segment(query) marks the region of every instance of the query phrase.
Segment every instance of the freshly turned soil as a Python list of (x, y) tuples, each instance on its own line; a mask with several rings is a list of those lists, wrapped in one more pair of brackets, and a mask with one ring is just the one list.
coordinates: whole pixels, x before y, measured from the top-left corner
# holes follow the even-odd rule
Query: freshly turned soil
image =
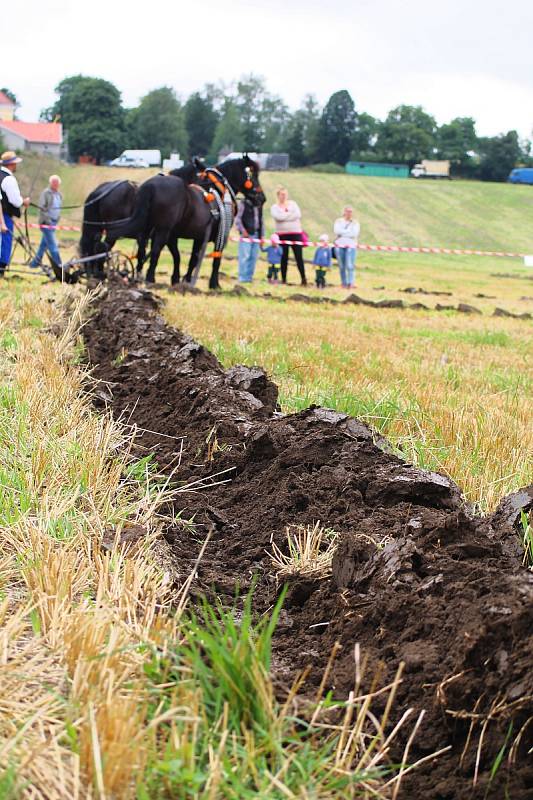
[[(96, 407), (110, 407), (114, 415), (140, 428), (136, 441), (139, 457), (152, 453), (160, 469), (185, 487), (202, 478), (204, 489), (183, 491), (173, 505), (183, 519), (194, 518), (194, 527), (176, 524), (166, 532), (177, 574), (188, 575), (208, 532), (211, 536), (193, 588), (193, 597), (213, 593), (229, 604), (256, 581), (254, 601), (257, 612), (269, 610), (281, 590), (269, 554), (273, 542), (286, 549), (286, 526), (320, 524), (339, 533), (331, 574), (321, 579), (291, 579), (274, 642), (274, 678), (281, 694), (303, 667), (312, 666), (304, 692), (316, 690), (335, 641), (341, 645), (327, 685), (338, 699), (344, 699), (354, 684), (354, 645), (358, 642), (367, 660), (368, 683), (378, 669), (383, 684), (393, 677), (401, 660), (406, 666), (395, 706), (395, 720), (409, 707), (427, 713), (410, 755), (410, 763), (450, 744), (452, 750), (411, 773), (400, 795), (407, 800), (527, 799), (533, 798), (533, 763), (528, 752), (533, 742), (533, 671), (533, 574), (523, 566), (518, 534), (520, 511), (533, 507), (533, 485), (504, 499), (492, 517), (477, 517), (449, 478), (412, 467), (394, 453), (389, 443), (360, 421), (327, 409), (314, 407), (286, 416), (277, 409), (277, 388), (259, 366), (224, 369), (213, 355), (187, 335), (165, 324), (158, 312), (160, 302), (149, 292), (117, 285), (101, 295), (83, 335), (97, 384), (93, 394)], [(510, 743), (525, 725), (513, 767), (506, 758), (490, 783), (491, 768), (513, 722)], [(490, 714), (482, 739), (478, 781), (473, 788), (475, 763), (483, 724)], [(476, 715), (466, 751), (471, 719)]]

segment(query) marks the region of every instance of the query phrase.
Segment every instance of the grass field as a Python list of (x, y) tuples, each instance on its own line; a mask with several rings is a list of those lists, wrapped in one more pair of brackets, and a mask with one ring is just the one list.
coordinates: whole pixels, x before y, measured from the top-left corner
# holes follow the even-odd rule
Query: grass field
[[(163, 522), (159, 515), (168, 489), (147, 462), (130, 458), (131, 433), (107, 417), (96, 416), (84, 391), (87, 380), (79, 366), (78, 312), (60, 308), (65, 294), (77, 299), (84, 293), (16, 272), (0, 283), (0, 621), (0, 797), (4, 800), (77, 800), (246, 797), (391, 798), (394, 774), (381, 747), (385, 738), (379, 719), (373, 739), (358, 742), (368, 705), (355, 706), (350, 726), (328, 736), (275, 701), (269, 673), (272, 621), (253, 626), (248, 609), (237, 626), (232, 612), (205, 608), (196, 617), (185, 609), (185, 594), (170, 595), (170, 579), (145, 545), (125, 551), (119, 536), (137, 526), (153, 538)], [(483, 511), (494, 507), (501, 496), (532, 480), (533, 432), (531, 422), (533, 386), (531, 321), (490, 317), (496, 304), (517, 312), (532, 310), (533, 283), (526, 268), (510, 260), (374, 254), (359, 254), (357, 293), (376, 300), (384, 297), (479, 306), (483, 315), (284, 303), (256, 297), (178, 295), (164, 292), (166, 320), (188, 331), (213, 350), (226, 366), (240, 362), (264, 365), (278, 384), (284, 412), (318, 403), (356, 415), (386, 434), (411, 462), (449, 474)], [(298, 172), (282, 177), (302, 206), (310, 233), (323, 232), (346, 200), (356, 205), (365, 241), (533, 249), (530, 227), (533, 195), (529, 188), (467, 183), (420, 184)], [(148, 175), (87, 167), (61, 167), (66, 204), (81, 201), (94, 185), (110, 177), (144, 177)], [(260, 263), (253, 291), (288, 296), (295, 287), (269, 287)], [(401, 293), (407, 285), (454, 293), (451, 298)], [(223, 288), (231, 288), (236, 262), (227, 259), (223, 266)], [(77, 235), (60, 235), (66, 253), (72, 253)], [(265, 175), (264, 182), (270, 197), (280, 176)], [(35, 161), (25, 161), (27, 187), (35, 175)], [(347, 294), (331, 285), (325, 295), (340, 300)], [(169, 259), (165, 255), (159, 275), (168, 282)], [(66, 217), (75, 223), (81, 215), (73, 210)], [(518, 277), (493, 277), (492, 272), (511, 273)], [(44, 163), (42, 178), (56, 166)], [(348, 759), (344, 743), (353, 739)]]
[[(361, 416), (387, 434), (414, 462), (447, 472), (482, 510), (492, 509), (502, 495), (531, 480), (533, 444), (530, 416), (533, 384), (531, 322), (491, 317), (497, 305), (517, 314), (533, 310), (533, 272), (512, 259), (372, 253), (359, 253), (356, 293), (371, 300), (399, 298), (428, 305), (470, 303), (484, 313), (470, 316), (449, 312), (380, 310), (362, 307), (281, 305), (260, 299), (169, 297), (166, 315), (170, 322), (186, 329), (206, 344), (228, 365), (240, 361), (263, 364), (280, 384), (283, 408), (292, 411), (314, 401)], [(283, 174), (283, 180), (301, 204), (309, 231), (315, 234), (327, 228), (346, 200), (357, 208), (365, 241), (533, 250), (533, 234), (529, 222), (533, 208), (532, 187), (466, 182), (419, 182), (317, 174), (302, 171)], [(146, 178), (150, 171), (85, 167), (61, 167), (67, 203), (80, 201), (94, 185), (110, 177)], [(287, 296), (295, 287), (271, 287), (265, 282), (265, 264), (260, 261), (253, 292)], [(411, 286), (453, 293), (451, 297), (406, 294), (398, 290)], [(223, 262), (223, 286), (229, 289), (236, 274), (235, 259)], [(341, 300), (347, 295), (337, 286), (334, 272), (325, 296)], [(281, 176), (267, 173), (262, 178), (270, 198)], [(169, 255), (163, 257), (158, 275), (164, 283), (169, 279)], [(25, 163), (27, 179), (36, 170), (33, 163)], [(206, 288), (207, 264), (199, 286)], [(67, 235), (61, 240), (67, 245), (76, 239)], [(133, 252), (132, 243), (126, 242), (122, 249)], [(22, 296), (24, 283), (13, 291)], [(71, 219), (79, 218), (79, 212), (69, 212)]]
[[(361, 225), (361, 241), (371, 244), (430, 245), (498, 250), (533, 252), (533, 235), (531, 224), (533, 209), (533, 190), (528, 186), (462, 181), (422, 181), (321, 174), (305, 170), (297, 170), (284, 173), (263, 173), (261, 178), (269, 203), (274, 202), (276, 187), (282, 182), (302, 208), (304, 226), (311, 236), (316, 238), (323, 232), (332, 233), (332, 221), (341, 214), (343, 204), (352, 203)], [(40, 168), (37, 159), (28, 157), (20, 170), (21, 179), (27, 188), (33, 183), (35, 191), (40, 191), (50, 173), (57, 170), (62, 178), (66, 205), (80, 203), (95, 186), (104, 181), (121, 178), (143, 181), (158, 171), (153, 169), (120, 169), (104, 167), (58, 165), (53, 161), (45, 161)], [(81, 219), (81, 211), (72, 211), (65, 216), (75, 220)], [(272, 229), (268, 213), (265, 217), (268, 231)]]

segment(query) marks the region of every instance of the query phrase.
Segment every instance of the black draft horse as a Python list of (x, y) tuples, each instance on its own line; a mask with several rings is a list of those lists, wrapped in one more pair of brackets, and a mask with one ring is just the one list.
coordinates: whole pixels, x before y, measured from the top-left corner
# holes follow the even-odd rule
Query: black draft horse
[[(82, 232), (79, 244), (79, 253), (81, 257), (88, 257), (101, 253), (108, 252), (114, 245), (117, 238), (114, 234), (113, 223), (123, 222), (132, 215), (138, 190), (138, 184), (129, 180), (117, 180), (101, 183), (85, 198), (82, 226)], [(194, 163), (188, 164), (174, 171), (180, 177), (189, 183), (196, 179), (198, 172), (206, 167), (201, 160), (195, 159)], [(101, 264), (96, 264), (93, 271), (99, 274), (101, 270)], [(101, 237), (106, 234), (104, 243)]]
[[(137, 195), (133, 212), (129, 220), (112, 227), (112, 240), (122, 237), (135, 238), (139, 241), (139, 255), (138, 266), (142, 268), (143, 257), (147, 242), (151, 239), (150, 263), (146, 276), (147, 282), (155, 283), (155, 271), (161, 251), (166, 244), (169, 248), (174, 259), (173, 284), (179, 281), (180, 258), (177, 243), (179, 237), (194, 240), (193, 252), (185, 280), (190, 281), (199, 258), (206, 244), (217, 239), (219, 220), (212, 214), (212, 204), (206, 201), (206, 195), (216, 192), (221, 196), (229, 186), (234, 196), (241, 193), (250, 198), (255, 205), (263, 205), (266, 199), (259, 182), (259, 167), (251, 158), (246, 156), (223, 162), (204, 176), (198, 175), (198, 186), (186, 182), (183, 178), (176, 175), (156, 176), (142, 184)], [(219, 253), (214, 257), (209, 287), (213, 289), (219, 288), (218, 276), (221, 258)]]
[[(80, 257), (89, 257), (105, 251), (112, 248), (117, 238), (113, 236), (112, 227), (108, 229), (108, 223), (126, 219), (130, 217), (133, 211), (138, 190), (138, 185), (128, 180), (119, 180), (101, 183), (87, 197), (84, 203), (82, 230), (79, 246)], [(106, 247), (102, 243), (102, 235), (106, 232)]]

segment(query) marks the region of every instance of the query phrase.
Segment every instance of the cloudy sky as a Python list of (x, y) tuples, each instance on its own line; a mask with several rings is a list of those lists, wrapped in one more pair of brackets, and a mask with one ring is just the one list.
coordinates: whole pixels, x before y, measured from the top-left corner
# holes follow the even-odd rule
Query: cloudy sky
[(150, 89), (169, 84), (183, 97), (209, 81), (230, 80), (251, 72), (265, 77), (270, 91), (280, 95), (295, 109), (306, 92), (313, 92), (323, 104), (334, 90), (347, 88), (359, 109), (380, 117), (399, 103), (420, 104), (441, 123), (457, 116), (474, 116), (479, 134), (493, 135), (515, 128), (523, 136), (530, 136), (533, 128), (533, 3), (529, 0), (510, 0), (490, 3), (485, 0), (448, 0), (430, 8), (424, 0), (263, 0), (195, 0), (171, 2), (129, 0), (94, 0), (84, 3), (62, 0), (25, 0), (8, 35), (2, 37), (2, 67), (0, 83), (14, 90), (20, 101), (19, 118), (32, 120), (55, 99), (53, 88), (66, 75), (81, 73), (110, 79), (121, 90), (125, 105), (133, 105)]

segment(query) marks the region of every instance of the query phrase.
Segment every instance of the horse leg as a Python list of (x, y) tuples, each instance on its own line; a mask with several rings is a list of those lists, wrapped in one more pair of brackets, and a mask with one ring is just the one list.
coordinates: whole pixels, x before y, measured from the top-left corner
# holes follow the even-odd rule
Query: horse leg
[(146, 283), (155, 283), (155, 272), (161, 251), (167, 242), (168, 240), (170, 231), (167, 229), (163, 229), (155, 232), (152, 238), (152, 242), (149, 267), (146, 276)]
[(203, 244), (203, 240), (194, 239), (187, 271), (184, 277), (184, 282), (191, 283), (194, 270), (197, 265), (201, 249)]
[(136, 271), (137, 277), (141, 276), (144, 263), (146, 259), (146, 247), (147, 241), (146, 236), (142, 235), (138, 238), (137, 260)]
[(173, 286), (179, 283), (180, 277), (180, 255), (178, 247), (178, 240), (171, 234), (167, 244), (173, 258), (174, 265), (172, 274), (171, 279), (171, 285)]
[(218, 256), (213, 259), (212, 270), (210, 279), (209, 284), (209, 289), (220, 289), (219, 278), (219, 270), (221, 262), (221, 258), (222, 257)]

